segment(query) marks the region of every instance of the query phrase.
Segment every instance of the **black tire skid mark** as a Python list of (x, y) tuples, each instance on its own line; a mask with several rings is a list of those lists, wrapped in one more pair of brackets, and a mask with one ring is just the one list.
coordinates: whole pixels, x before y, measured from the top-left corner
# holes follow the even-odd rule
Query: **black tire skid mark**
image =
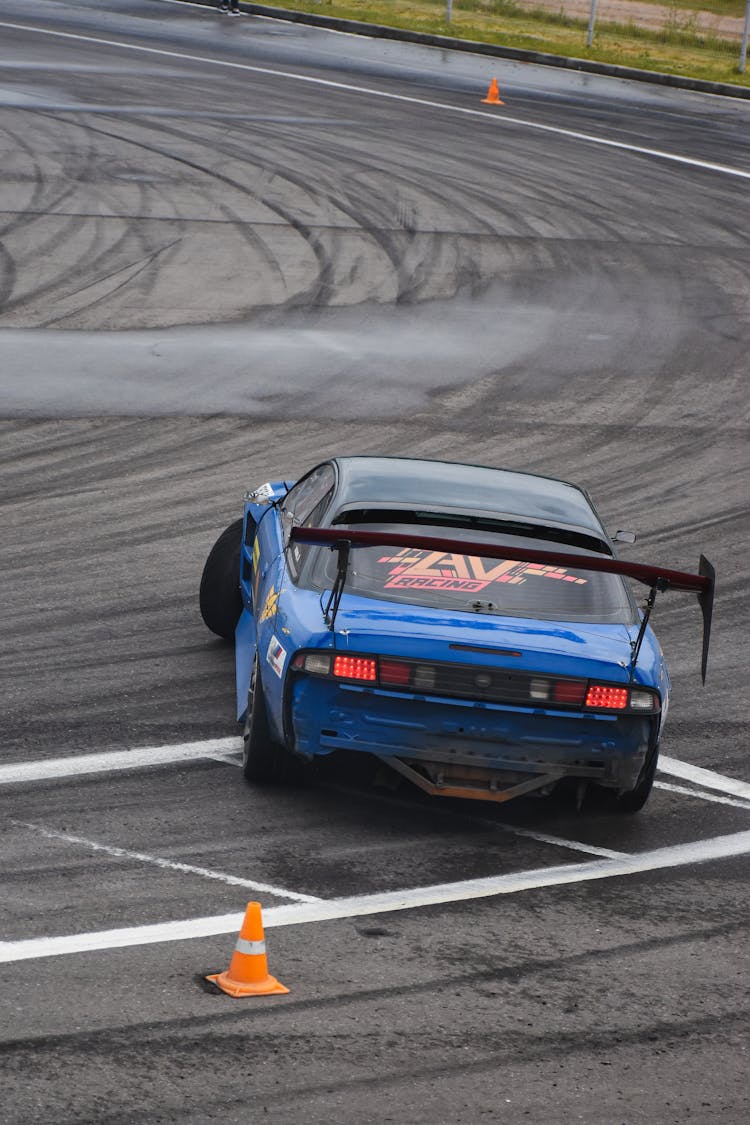
[[(307, 290), (298, 292), (284, 307), (293, 307), (328, 304), (322, 297), (331, 284), (332, 255), (325, 255), (320, 241), (320, 233), (327, 230), (335, 237), (341, 228), (335, 225), (314, 227), (301, 221), (277, 202), (269, 200), (265, 195), (254, 192), (255, 198), (303, 236), (323, 264), (317, 282)], [(412, 236), (410, 242), (419, 236), (418, 232), (392, 228), (395, 238), (386, 226), (378, 228), (358, 210), (342, 198), (339, 186), (337, 182), (329, 194), (324, 195), (325, 200), (351, 219), (355, 228), (369, 235), (384, 251), (390, 261), (396, 275), (403, 274), (404, 234)], [(279, 162), (280, 143), (278, 137), (269, 136), (269, 141), (274, 147), (274, 159), (261, 158), (256, 149), (254, 168), (293, 186), (296, 191), (309, 195), (310, 176), (292, 174), (289, 170), (299, 150), (294, 150), (289, 142), (284, 142), (290, 149), (288, 161), (283, 165)], [(179, 138), (195, 141), (195, 137), (174, 126), (161, 129)], [(224, 156), (244, 156), (248, 144), (244, 141), (232, 152), (224, 145)], [(399, 285), (398, 301), (410, 300), (410, 295), (402, 280)], [(252, 238), (247, 231), (248, 224), (238, 221), (238, 228), (246, 239)], [(223, 177), (225, 182), (240, 189), (246, 186), (229, 177)], [(214, 170), (199, 164), (199, 170), (218, 176)], [(330, 154), (328, 149), (322, 159), (324, 169), (328, 165)], [(445, 203), (444, 198), (434, 191), (430, 197)], [(475, 223), (477, 217), (470, 210), (462, 208)], [(348, 164), (355, 163), (350, 154), (345, 154)], [(407, 181), (411, 186), (419, 182), (410, 177)], [(263, 132), (263, 125), (254, 124), (258, 132)], [(265, 242), (256, 235), (254, 245), (259, 241), (265, 246)], [(371, 168), (359, 160), (361, 169)], [(428, 232), (427, 238), (434, 239), (434, 232)], [(315, 183), (320, 183), (320, 178), (316, 175)], [(439, 243), (442, 231), (437, 233)], [(394, 211), (393, 202), (388, 200)], [(418, 295), (416, 286), (414, 296)]]
[[(87, 214), (76, 214), (68, 217), (68, 222), (44, 243), (35, 245), (33, 249), (33, 256), (48, 255), (54, 250), (70, 241), (71, 237), (86, 227), (93, 217)], [(87, 273), (94, 271), (114, 253), (119, 252), (133, 233), (134, 224), (117, 215), (117, 221), (125, 224), (125, 228), (119, 237), (93, 258), (86, 254), (79, 254), (78, 263), (84, 262)], [(64, 278), (57, 277), (38, 286), (27, 295), (6, 301), (3, 311), (7, 313), (27, 306), (58, 292), (66, 279), (71, 275), (69, 271)], [(92, 142), (84, 158), (83, 168), (90, 167), (99, 156)], [(94, 245), (98, 239), (98, 229), (110, 222), (108, 216), (93, 216), (98, 220), (91, 237)], [(49, 213), (46, 209), (26, 218), (26, 225), (47, 218)], [(42, 321), (41, 326), (46, 327), (65, 321), (67, 316)], [(62, 193), (59, 199), (66, 198), (78, 189), (79, 175), (74, 186)], [(56, 116), (50, 119), (59, 124), (61, 119)], [(79, 288), (84, 289), (95, 282), (89, 282)], [(83, 128), (75, 121), (76, 131)], [(86, 135), (92, 131), (87, 128)]]
[[(14, 217), (0, 228), (0, 237), (10, 234), (27, 223), (35, 221), (47, 213), (50, 207), (58, 206), (76, 190), (73, 186), (66, 187), (50, 199), (45, 199), (45, 192), (49, 191), (49, 181), (45, 179), (42, 173), (40, 160), (36, 153), (34, 143), (28, 140), (28, 132), (21, 134), (5, 128), (4, 133), (11, 147), (24, 153), (28, 158), (30, 166), (33, 170), (33, 186), (31, 198), (20, 212), (14, 212)], [(34, 121), (40, 121), (49, 115), (38, 111), (28, 111)]]
[[(318, 263), (318, 276), (315, 283), (307, 290), (291, 299), (284, 307), (294, 307), (298, 304), (307, 305), (317, 302), (319, 294), (330, 286), (332, 274), (332, 264), (317, 237), (313, 228), (295, 217), (289, 210), (274, 202), (255, 196), (261, 204), (278, 217), (291, 229), (298, 233), (310, 247)], [(216, 166), (199, 162), (142, 141), (129, 140), (128, 143), (160, 156), (170, 161), (192, 169), (227, 187), (246, 192), (248, 187), (243, 181), (219, 171)], [(160, 136), (167, 136), (196, 143), (195, 133), (187, 133), (175, 126), (161, 123)], [(262, 246), (263, 257), (267, 260), (273, 255), (264, 240), (257, 235), (252, 244)], [(243, 239), (247, 241), (247, 223), (240, 221), (235, 224)], [(281, 169), (264, 167), (264, 171), (271, 171), (288, 182), (289, 176)], [(276, 269), (283, 278), (283, 272), (278, 262), (274, 259)], [(310, 189), (308, 185), (294, 181), (296, 186)], [(117, 134), (108, 131), (106, 135), (117, 138)], [(223, 151), (221, 156), (235, 155)], [(247, 152), (244, 144), (242, 154)]]

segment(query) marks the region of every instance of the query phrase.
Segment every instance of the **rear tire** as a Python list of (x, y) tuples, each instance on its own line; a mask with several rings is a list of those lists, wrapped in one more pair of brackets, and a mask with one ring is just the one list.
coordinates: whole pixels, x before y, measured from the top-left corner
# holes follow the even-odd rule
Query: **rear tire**
[(218, 538), (208, 556), (202, 573), (199, 595), (200, 614), (208, 628), (217, 635), (225, 639), (232, 638), (243, 607), (240, 589), (240, 556), (241, 552), (243, 520), (239, 519), (227, 527)]
[(246, 718), (243, 734), (243, 749), (242, 770), (245, 780), (252, 782), (283, 784), (296, 780), (301, 772), (297, 762), (288, 749), (273, 740), (270, 729), (259, 666), (257, 651), (252, 666)]
[(615, 811), (619, 813), (628, 814), (639, 812), (645, 805), (650, 795), (653, 785), (657, 767), (659, 754), (659, 748), (658, 744), (649, 750), (636, 785), (634, 789), (617, 797), (615, 803)]

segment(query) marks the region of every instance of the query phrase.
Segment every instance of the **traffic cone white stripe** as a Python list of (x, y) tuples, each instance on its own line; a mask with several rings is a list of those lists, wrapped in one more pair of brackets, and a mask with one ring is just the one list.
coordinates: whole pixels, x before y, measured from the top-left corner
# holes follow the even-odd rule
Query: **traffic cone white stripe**
[(265, 941), (254, 941), (248, 940), (238, 937), (235, 947), (236, 951), (243, 954), (255, 955), (266, 954), (266, 945)]

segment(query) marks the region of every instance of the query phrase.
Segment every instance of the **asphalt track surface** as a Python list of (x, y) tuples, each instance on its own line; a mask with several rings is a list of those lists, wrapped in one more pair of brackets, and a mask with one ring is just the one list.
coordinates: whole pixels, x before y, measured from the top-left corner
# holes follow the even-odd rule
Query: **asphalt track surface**
[[(748, 1095), (748, 583), (748, 394), (750, 109), (732, 101), (334, 34), (154, 0), (4, 3), (0, 20), (0, 354), (2, 514), (1, 931), (3, 1122), (132, 1122), (747, 1122)], [(642, 815), (578, 814), (565, 801), (467, 807), (373, 787), (370, 772), (335, 763), (304, 790), (249, 789), (237, 771), (231, 651), (205, 633), (195, 605), (200, 568), (216, 533), (237, 515), (243, 490), (275, 476), (292, 477), (330, 452), (376, 452), (468, 459), (567, 477), (588, 487), (609, 526), (639, 529), (628, 557), (692, 570), (704, 550), (720, 574), (708, 684), (699, 687), (699, 614), (690, 596), (664, 595), (655, 618), (675, 684), (657, 789)], [(201, 973), (226, 968), (247, 899), (262, 901), (272, 970), (290, 995), (236, 1002), (200, 986)], [(496, 74), (506, 105), (489, 109), (480, 99)]]

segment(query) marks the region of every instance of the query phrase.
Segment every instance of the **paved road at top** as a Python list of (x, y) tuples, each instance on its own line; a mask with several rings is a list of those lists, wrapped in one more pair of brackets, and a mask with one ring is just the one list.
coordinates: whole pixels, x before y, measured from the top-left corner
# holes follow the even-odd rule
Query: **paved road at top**
[[(707, 688), (699, 688), (699, 615), (691, 598), (665, 595), (656, 617), (675, 683), (664, 753), (748, 782), (745, 686), (748, 663), (748, 393), (750, 110), (737, 102), (344, 36), (153, 0), (4, 1), (0, 27), (0, 448), (3, 597), (3, 763), (232, 737), (232, 653), (204, 632), (194, 596), (205, 553), (251, 483), (296, 474), (330, 452), (387, 452), (469, 459), (565, 476), (588, 486), (608, 526), (637, 527), (640, 539), (628, 556), (692, 569), (703, 549), (721, 576)], [(210, 937), (4, 964), (1, 1066), (9, 1121), (620, 1122), (747, 1121), (747, 858), (740, 857), (397, 913), (273, 928), (271, 968), (293, 992), (260, 1005), (233, 1004), (196, 986), (199, 972), (225, 966), (232, 940)], [(305, 792), (249, 791), (227, 761), (193, 760), (145, 769), (4, 786), (3, 941), (164, 923), (240, 910), (255, 883), (269, 911), (287, 895), (330, 899), (585, 862), (607, 852), (634, 854), (740, 833), (750, 827), (744, 799), (665, 775), (645, 813), (626, 822), (533, 801), (485, 814), (371, 790), (368, 778), (334, 770)], [(491, 111), (480, 102), (495, 73), (507, 106)]]

